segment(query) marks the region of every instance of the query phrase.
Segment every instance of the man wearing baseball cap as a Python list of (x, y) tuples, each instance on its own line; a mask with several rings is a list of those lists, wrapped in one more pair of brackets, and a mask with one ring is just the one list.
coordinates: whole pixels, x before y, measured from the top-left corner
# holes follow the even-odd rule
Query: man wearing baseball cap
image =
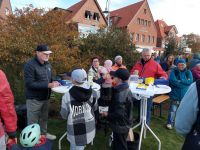
[(48, 112), (49, 100), (51, 92), (51, 88), (58, 86), (60, 84), (56, 81), (52, 81), (52, 69), (50, 63), (48, 62), (49, 58), (49, 57), (52, 52), (53, 51), (49, 50), (48, 46), (44, 44), (40, 45), (38, 45), (36, 49), (36, 53), (35, 57), (29, 60), (25, 65), (24, 70), (25, 90), (26, 101), (27, 109), (27, 123), (30, 124), (37, 123), (40, 125), (41, 129), (41, 134), (52, 140), (56, 139), (56, 136), (47, 133)]
[(133, 107), (132, 98), (132, 94), (129, 88), (128, 81), (130, 74), (128, 70), (124, 68), (119, 68), (114, 74), (114, 80), (116, 84), (115, 88), (114, 86), (113, 88), (111, 104), (109, 108), (109, 112), (108, 113), (106, 112), (102, 113), (103, 116), (107, 116), (110, 123), (111, 128), (113, 132), (113, 150), (126, 150), (128, 149), (126, 140), (128, 135), (129, 130), (132, 126), (133, 117), (132, 114)]

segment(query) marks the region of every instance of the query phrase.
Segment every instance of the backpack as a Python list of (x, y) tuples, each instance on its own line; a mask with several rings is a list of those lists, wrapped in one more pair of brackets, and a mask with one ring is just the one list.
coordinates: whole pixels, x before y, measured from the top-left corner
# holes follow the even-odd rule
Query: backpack
[(200, 80), (197, 80), (196, 83), (197, 90), (198, 96), (198, 106), (199, 110), (198, 112), (197, 119), (192, 128), (192, 129), (187, 136), (186, 135), (185, 141), (183, 145), (182, 150), (200, 150), (200, 143), (199, 145), (200, 141)]

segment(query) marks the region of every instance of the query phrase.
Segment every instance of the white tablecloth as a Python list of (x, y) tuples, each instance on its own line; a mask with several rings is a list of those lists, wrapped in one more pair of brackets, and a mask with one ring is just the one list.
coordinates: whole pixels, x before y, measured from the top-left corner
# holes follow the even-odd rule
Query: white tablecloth
[(136, 97), (135, 93), (136, 94), (138, 94), (143, 96), (148, 97), (152, 96), (156, 94), (163, 94), (168, 93), (172, 90), (171, 89), (169, 86), (165, 85), (158, 85), (148, 86), (146, 90), (141, 89), (137, 89), (137, 87), (138, 83), (131, 82), (130, 85), (130, 87), (129, 87), (131, 91), (132, 92), (134, 97)]
[[(63, 94), (68, 92), (69, 90), (70, 88), (71, 90), (72, 85), (68, 86), (60, 86), (53, 88), (52, 87), (52, 91), (54, 91), (54, 92)], [(93, 83), (92, 86), (93, 97), (97, 98), (97, 100), (100, 96), (100, 88), (101, 88), (99, 84), (95, 83)]]

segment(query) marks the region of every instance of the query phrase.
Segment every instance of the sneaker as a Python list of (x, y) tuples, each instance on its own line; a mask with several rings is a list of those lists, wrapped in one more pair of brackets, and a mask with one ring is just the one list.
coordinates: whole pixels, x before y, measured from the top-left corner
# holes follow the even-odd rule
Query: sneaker
[(47, 139), (51, 140), (55, 140), (56, 138), (56, 136), (49, 133), (47, 133), (46, 136)]
[(108, 143), (110, 148), (112, 146), (113, 138), (113, 132), (109, 137)]
[(173, 129), (172, 125), (171, 124), (167, 124), (166, 127), (166, 128), (170, 130)]

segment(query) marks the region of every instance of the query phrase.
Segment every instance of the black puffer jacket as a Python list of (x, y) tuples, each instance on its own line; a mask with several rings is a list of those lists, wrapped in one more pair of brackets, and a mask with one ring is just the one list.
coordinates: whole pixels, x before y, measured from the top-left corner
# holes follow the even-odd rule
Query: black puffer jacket
[(112, 130), (117, 133), (124, 133), (128, 132), (129, 128), (131, 128), (133, 120), (132, 111), (133, 107), (132, 94), (127, 83), (123, 83), (113, 88), (111, 105), (110, 106), (108, 115), (108, 119), (111, 125)]
[(48, 82), (49, 84), (52, 80), (52, 78), (51, 65), (47, 62), (46, 62), (43, 64), (41, 64), (37, 58), (38, 57), (34, 57), (25, 64), (24, 71), (25, 89), (26, 100), (27, 99), (31, 99), (44, 100), (48, 100), (50, 95), (51, 90), (48, 87)]

